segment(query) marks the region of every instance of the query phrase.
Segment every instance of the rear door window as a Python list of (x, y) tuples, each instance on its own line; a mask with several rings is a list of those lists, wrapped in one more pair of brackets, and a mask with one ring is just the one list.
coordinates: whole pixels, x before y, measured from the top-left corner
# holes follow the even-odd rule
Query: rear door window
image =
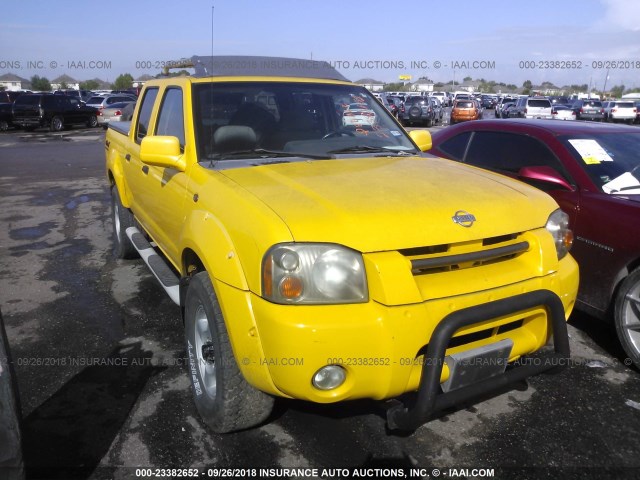
[(534, 100), (529, 100), (528, 104), (530, 107), (547, 108), (551, 108), (551, 102), (547, 100), (538, 99)]
[(439, 148), (444, 152), (451, 158), (460, 161), (464, 158), (464, 156), (471, 133), (472, 132), (464, 132), (451, 138), (442, 143)]

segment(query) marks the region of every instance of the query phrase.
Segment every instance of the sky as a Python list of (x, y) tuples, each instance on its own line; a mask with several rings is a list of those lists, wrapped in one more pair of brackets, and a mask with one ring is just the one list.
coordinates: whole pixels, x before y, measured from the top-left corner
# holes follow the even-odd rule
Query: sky
[(357, 2), (342, 0), (305, 1), (301, 0), (200, 0), (180, 3), (173, 0), (129, 1), (115, 0), (102, 4), (64, 0), (55, 1), (22, 0), (4, 4), (0, 30), (0, 74), (11, 73), (27, 79), (37, 75), (53, 80), (64, 73), (79, 81), (98, 78), (112, 83), (119, 74), (130, 73), (135, 79), (144, 74), (158, 75), (164, 62), (201, 55), (258, 55), (330, 61), (345, 77), (353, 81), (369, 78), (386, 83), (398, 81), (400, 75), (410, 75), (413, 81), (424, 76), (436, 82), (460, 82), (466, 77), (521, 85), (526, 79), (537, 85), (548, 80), (556, 85), (587, 84), (598, 89), (615, 85), (640, 88), (640, 0), (538, 0), (534, 2), (515, 0), (393, 2), (378, 0)]

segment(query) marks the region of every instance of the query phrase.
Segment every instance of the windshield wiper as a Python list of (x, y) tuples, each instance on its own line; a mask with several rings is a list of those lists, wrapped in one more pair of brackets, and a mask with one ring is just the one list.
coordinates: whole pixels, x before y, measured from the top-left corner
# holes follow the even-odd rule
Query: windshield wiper
[(363, 145), (361, 146), (354, 146), (333, 150), (326, 152), (331, 154), (352, 153), (381, 153), (397, 155), (412, 155), (408, 152), (395, 150), (391, 150), (386, 147), (375, 147)]
[(239, 156), (244, 156), (256, 154), (261, 158), (274, 158), (293, 157), (297, 157), (322, 160), (323, 159), (332, 158), (331, 156), (296, 152), (290, 152), (270, 150), (259, 148), (255, 149), (251, 149), (220, 153), (214, 153), (209, 155), (206, 159), (214, 161), (229, 159)]

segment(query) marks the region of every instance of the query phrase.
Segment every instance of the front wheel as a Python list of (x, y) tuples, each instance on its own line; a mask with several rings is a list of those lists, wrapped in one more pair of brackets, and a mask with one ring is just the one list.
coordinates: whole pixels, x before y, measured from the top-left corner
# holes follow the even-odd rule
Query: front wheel
[(8, 122), (4, 120), (0, 120), (0, 131), (7, 131), (9, 128), (9, 124)]
[(88, 120), (87, 122), (87, 126), (90, 128), (94, 128), (97, 127), (98, 123), (97, 117), (95, 115), (91, 115)]
[(614, 311), (614, 318), (617, 335), (626, 353), (637, 367), (640, 368), (640, 269), (637, 269), (629, 275), (622, 284), (616, 297)]
[(216, 433), (225, 433), (253, 427), (265, 420), (271, 413), (274, 401), (272, 397), (254, 388), (246, 382), (236, 362), (220, 306), (207, 272), (201, 272), (191, 277), (186, 294), (184, 315), (186, 348), (189, 361), (189, 373), (195, 405), (204, 422)]

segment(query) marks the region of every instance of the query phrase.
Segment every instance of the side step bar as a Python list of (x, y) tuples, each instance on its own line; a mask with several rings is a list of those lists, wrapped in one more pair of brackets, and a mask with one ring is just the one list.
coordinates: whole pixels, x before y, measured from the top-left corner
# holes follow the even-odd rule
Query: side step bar
[(136, 227), (130, 227), (126, 229), (126, 233), (135, 248), (171, 299), (176, 305), (180, 306), (180, 300), (179, 279), (173, 271), (154, 249), (152, 246)]

